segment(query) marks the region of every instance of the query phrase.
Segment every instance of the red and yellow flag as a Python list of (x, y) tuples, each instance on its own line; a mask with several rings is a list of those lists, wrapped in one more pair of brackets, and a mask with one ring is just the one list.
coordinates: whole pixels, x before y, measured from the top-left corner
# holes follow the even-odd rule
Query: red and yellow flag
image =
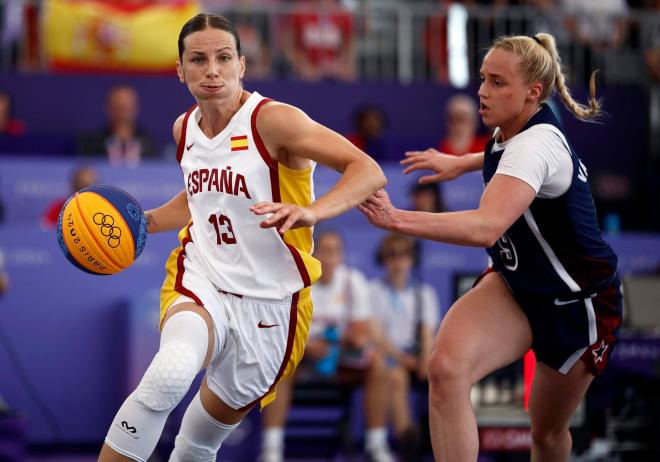
[(237, 136), (231, 137), (230, 141), (231, 143), (231, 151), (238, 151), (247, 150), (248, 148), (248, 138), (245, 134), (241, 136)]
[(183, 0), (166, 3), (155, 3), (113, 2), (105, 0), (45, 0), (42, 26), (44, 54), (52, 70), (75, 71), (169, 72), (175, 69), (175, 63), (178, 57), (177, 41), (180, 30), (184, 23), (201, 10), (196, 0)]

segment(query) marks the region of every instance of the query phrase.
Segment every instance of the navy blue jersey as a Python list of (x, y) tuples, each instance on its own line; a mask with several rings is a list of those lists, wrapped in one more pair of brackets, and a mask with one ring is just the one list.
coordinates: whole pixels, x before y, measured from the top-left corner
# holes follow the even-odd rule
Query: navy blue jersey
[[(498, 240), (495, 245), (486, 249), (493, 262), (493, 268), (501, 274), (514, 292), (519, 291), (542, 294), (559, 295), (591, 290), (615, 274), (617, 258), (610, 246), (602, 239), (585, 168), (572, 148), (568, 146), (572, 160), (573, 172), (570, 188), (557, 198), (535, 198), (530, 206)], [(483, 174), (486, 185), (496, 172), (504, 150), (492, 151), (494, 144), (494, 138), (485, 147)], [(544, 104), (522, 129), (520, 133), (537, 124), (551, 124), (563, 133), (562, 128), (548, 105)]]

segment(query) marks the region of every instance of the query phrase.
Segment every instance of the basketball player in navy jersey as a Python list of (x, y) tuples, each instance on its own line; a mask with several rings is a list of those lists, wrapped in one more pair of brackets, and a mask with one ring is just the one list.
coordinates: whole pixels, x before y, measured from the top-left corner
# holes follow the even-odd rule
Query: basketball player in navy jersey
[[(146, 212), (149, 233), (179, 229), (181, 245), (173, 251), (166, 265), (167, 274), (161, 292), (161, 347), (134, 392), (125, 400), (110, 426), (99, 461), (147, 460), (155, 447), (170, 412), (183, 397), (200, 369), (207, 369), (200, 390), (186, 410), (170, 461), (183, 462), (213, 462), (222, 443), (254, 405), (265, 406), (275, 398), (275, 386), (281, 379), (291, 375), (302, 356), (313, 312), (309, 288), (320, 276), (320, 263), (312, 255), (312, 227), (318, 222), (335, 216), (361, 203), (386, 183), (378, 164), (340, 135), (311, 120), (301, 110), (243, 90), (242, 79), (246, 69), (238, 34), (230, 21), (217, 15), (199, 14), (184, 24), (179, 37), (178, 75), (198, 103), (174, 122), (173, 133), (178, 144), (177, 157), (183, 173), (184, 190), (165, 205)], [(335, 186), (324, 196), (314, 199), (312, 175), (317, 161), (343, 174)]]
[(520, 358), (531, 346), (539, 359), (530, 400), (532, 461), (568, 461), (572, 444), (568, 423), (595, 375), (603, 370), (617, 337), (622, 314), (620, 283), (616, 274), (617, 257), (600, 235), (585, 167), (571, 147), (546, 101), (556, 90), (567, 108), (577, 117), (584, 120), (595, 118), (601, 109), (596, 99), (593, 75), (588, 107), (574, 101), (566, 86), (553, 36), (541, 32), (533, 37), (520, 36), (500, 38), (493, 43), (481, 66), (480, 116), (495, 133), (484, 151), (456, 159), (433, 150), (408, 153), (405, 172), (423, 169), (435, 170), (421, 180), (426, 182), (450, 179), (468, 171), (482, 169), (486, 186), (477, 210), (433, 214), (395, 209), (384, 191), (380, 191), (359, 207), (373, 224), (394, 231), (458, 245), (485, 247), (493, 263), (469, 292), (459, 299), (449, 311), (439, 331), (430, 360), (430, 425), (435, 458), (442, 461), (477, 461), (478, 450), (477, 422), (469, 398), (471, 386), (489, 373)]

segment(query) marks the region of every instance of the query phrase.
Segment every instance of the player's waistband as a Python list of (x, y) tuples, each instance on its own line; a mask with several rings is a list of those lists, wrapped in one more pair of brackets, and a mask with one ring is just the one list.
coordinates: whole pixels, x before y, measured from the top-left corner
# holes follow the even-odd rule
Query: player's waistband
[(618, 281), (618, 276), (616, 272), (613, 272), (612, 274), (603, 280), (589, 287), (576, 292), (569, 292), (558, 295), (556, 299), (561, 302), (580, 299), (592, 298), (605, 291), (616, 281)]

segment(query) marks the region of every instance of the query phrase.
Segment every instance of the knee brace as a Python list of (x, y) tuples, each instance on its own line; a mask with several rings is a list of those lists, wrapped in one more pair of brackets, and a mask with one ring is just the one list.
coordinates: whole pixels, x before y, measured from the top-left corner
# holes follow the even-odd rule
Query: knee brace
[(144, 375), (135, 392), (136, 399), (150, 409), (156, 411), (171, 411), (184, 396), (198, 371), (198, 362), (196, 353), (192, 347), (186, 343), (179, 341), (172, 341), (162, 346)]
[(201, 403), (200, 394), (198, 393), (188, 407), (184, 415), (179, 433), (176, 438), (174, 450), (170, 457), (169, 462), (214, 462), (218, 451), (223, 441), (240, 424), (225, 424), (218, 421), (208, 414)]
[(135, 391), (127, 398), (115, 417), (106, 438), (106, 443), (117, 452), (138, 461), (147, 460), (157, 443), (169, 414), (184, 396), (202, 365), (205, 357), (208, 345), (208, 331), (205, 321), (196, 313), (185, 311), (177, 313), (168, 320), (162, 332), (160, 348)]

